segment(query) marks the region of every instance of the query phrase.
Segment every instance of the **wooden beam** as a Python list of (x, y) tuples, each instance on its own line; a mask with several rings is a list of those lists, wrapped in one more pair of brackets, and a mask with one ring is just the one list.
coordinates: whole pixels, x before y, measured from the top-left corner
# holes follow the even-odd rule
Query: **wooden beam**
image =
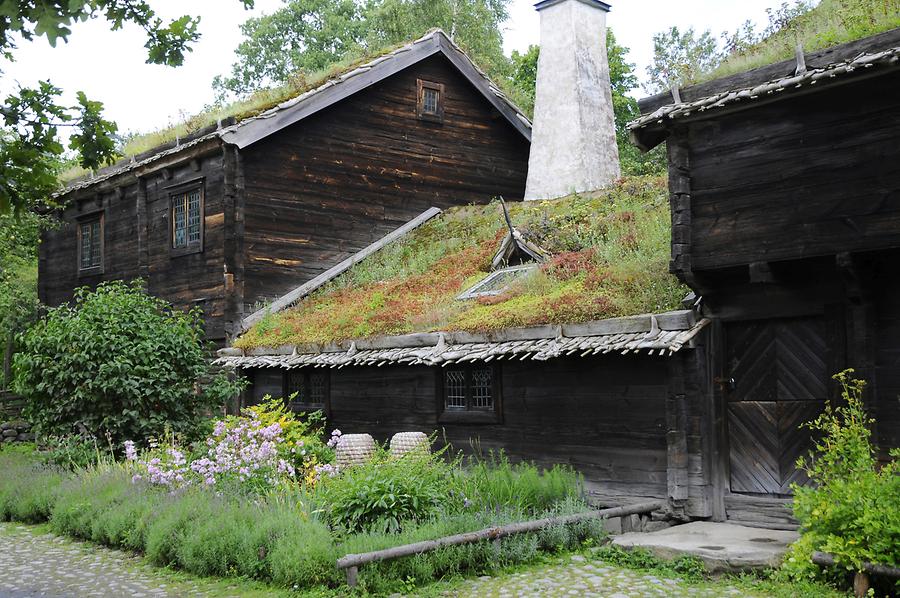
[(246, 331), (268, 314), (284, 310), (326, 283), (348, 270), (357, 263), (424, 224), (442, 212), (439, 208), (432, 207), (410, 221), (331, 268), (309, 281), (287, 293), (264, 308), (257, 311), (245, 318), (241, 325), (241, 331)]
[(337, 568), (346, 570), (348, 585), (355, 585), (359, 566), (373, 562), (420, 554), (448, 546), (468, 544), (485, 540), (496, 541), (504, 537), (524, 533), (538, 531), (549, 526), (566, 525), (592, 519), (605, 519), (630, 515), (647, 513), (664, 508), (662, 501), (652, 501), (608, 509), (584, 512), (566, 516), (552, 517), (529, 521), (513, 523), (455, 535), (359, 554), (349, 554), (337, 560)]

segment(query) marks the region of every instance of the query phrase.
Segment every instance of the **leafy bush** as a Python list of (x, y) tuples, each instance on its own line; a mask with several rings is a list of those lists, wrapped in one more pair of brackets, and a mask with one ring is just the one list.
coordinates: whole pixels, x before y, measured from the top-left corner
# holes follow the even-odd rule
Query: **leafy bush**
[(806, 471), (814, 486), (794, 488), (793, 510), (803, 530), (803, 538), (788, 559), (786, 567), (789, 573), (799, 579), (815, 576), (819, 569), (808, 560), (813, 550), (834, 554), (841, 570), (860, 571), (863, 562), (871, 562), (898, 567), (900, 563), (900, 451), (891, 451), (893, 461), (879, 468), (869, 425), (875, 422), (865, 412), (862, 398), (865, 382), (852, 377), (853, 370), (849, 369), (834, 376), (841, 385), (844, 404), (834, 409), (829, 404), (821, 415), (805, 426), (820, 436), (810, 457), (798, 459), (798, 465)]
[(200, 312), (196, 310), (184, 313), (145, 292), (139, 280), (131, 283), (111, 282), (102, 284), (94, 291), (84, 288), (76, 290), (74, 304), (50, 309), (45, 318), (33, 325), (21, 338), (21, 347), (14, 360), (15, 388), (27, 398), (26, 415), (42, 434), (68, 435), (80, 432), (102, 437), (108, 433), (116, 444), (128, 438), (149, 438), (161, 435), (167, 426), (179, 433), (190, 433), (205, 411), (232, 396), (237, 389), (224, 375), (212, 376), (204, 349)]
[(442, 460), (440, 456), (417, 451), (410, 452), (398, 458), (392, 458), (384, 449), (379, 449), (374, 459), (365, 464), (350, 467), (337, 476), (324, 479), (322, 501), (334, 528), (351, 533), (366, 531), (379, 531), (395, 533), (401, 530), (406, 522), (421, 522), (436, 514), (450, 499), (448, 492), (452, 466)]
[(496, 454), (491, 452), (486, 459), (469, 458), (467, 467), (455, 469), (454, 487), (474, 508), (495, 511), (501, 509), (517, 511), (526, 516), (548, 509), (560, 501), (580, 496), (582, 489), (581, 475), (568, 466), (557, 465), (541, 472), (533, 463), (525, 462), (511, 464), (503, 451)]
[(0, 469), (3, 473), (0, 485), (0, 521), (21, 521), (27, 523), (39, 523), (47, 520), (57, 497), (59, 488), (66, 475), (55, 468), (42, 466), (31, 457), (5, 447), (0, 453)]
[(133, 440), (125, 440), (125, 457), (136, 471), (132, 479), (174, 490), (194, 485), (264, 494), (299, 482), (312, 488), (318, 480), (319, 459), (333, 459), (333, 450), (322, 442), (323, 418), (320, 411), (301, 416), (288, 410), (281, 399), (267, 399), (262, 404), (245, 409), (242, 415), (216, 420), (206, 441), (192, 450), (186, 449), (175, 435), (168, 433), (161, 439), (150, 440), (150, 449), (139, 452)]
[(94, 437), (84, 434), (74, 434), (67, 436), (50, 436), (43, 439), (43, 449), (40, 455), (45, 463), (69, 469), (83, 469), (96, 464), (111, 457), (111, 449), (97, 441)]

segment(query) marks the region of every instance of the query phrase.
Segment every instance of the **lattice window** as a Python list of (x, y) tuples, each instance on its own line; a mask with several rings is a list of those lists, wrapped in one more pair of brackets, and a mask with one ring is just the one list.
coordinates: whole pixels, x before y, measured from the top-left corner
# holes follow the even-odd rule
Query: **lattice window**
[(472, 380), (471, 387), (471, 408), (488, 410), (493, 409), (493, 389), (492, 370), (489, 368), (478, 368), (471, 371)]
[(436, 114), (438, 110), (439, 93), (436, 89), (426, 88), (423, 91), (423, 110), (427, 113)]
[(203, 203), (201, 191), (199, 188), (171, 195), (172, 235), (172, 248), (177, 249), (195, 247), (199, 248), (202, 243)]
[(466, 370), (449, 370), (445, 372), (445, 409), (467, 409)]
[(419, 79), (417, 82), (417, 114), (420, 119), (435, 122), (443, 122), (444, 108), (444, 84)]
[(82, 270), (97, 268), (102, 265), (102, 225), (101, 218), (98, 217), (92, 220), (79, 223), (79, 242), (78, 246), (79, 252), (79, 268)]
[(444, 407), (446, 411), (493, 411), (495, 407), (495, 384), (493, 366), (472, 366), (470, 367), (450, 369), (443, 372)]
[(287, 371), (284, 375), (284, 397), (289, 400), (291, 408), (296, 410), (317, 409), (325, 409), (328, 399), (328, 371), (308, 371), (295, 369)]

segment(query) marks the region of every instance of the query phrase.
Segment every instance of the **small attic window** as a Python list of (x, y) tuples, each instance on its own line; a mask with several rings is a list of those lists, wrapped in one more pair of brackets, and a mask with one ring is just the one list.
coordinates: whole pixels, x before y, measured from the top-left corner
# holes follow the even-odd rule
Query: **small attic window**
[(501, 294), (511, 286), (514, 282), (523, 278), (535, 270), (539, 265), (535, 263), (527, 264), (504, 268), (493, 272), (484, 279), (468, 289), (456, 298), (460, 300), (473, 299), (484, 296), (493, 296)]
[(417, 79), (417, 115), (420, 120), (443, 123), (444, 108), (443, 104), (444, 94), (444, 84)]

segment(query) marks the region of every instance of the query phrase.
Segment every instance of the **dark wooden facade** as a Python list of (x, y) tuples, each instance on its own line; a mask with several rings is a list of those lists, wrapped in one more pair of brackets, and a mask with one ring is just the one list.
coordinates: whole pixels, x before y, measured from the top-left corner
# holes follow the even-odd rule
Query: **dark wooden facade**
[[(434, 56), (319, 113), (262, 140), (242, 151), (245, 186), (245, 302), (249, 304), (274, 299), (332, 266), (433, 206), (441, 208), (470, 203), (484, 203), (499, 195), (519, 200), (523, 195), (529, 145), (516, 130), (509, 126), (443, 56)], [(444, 113), (442, 122), (418, 119), (416, 109), (417, 80), (439, 81), (444, 84)]]
[[(48, 306), (69, 301), (75, 288), (108, 280), (144, 278), (150, 292), (182, 308), (199, 307), (204, 311), (208, 337), (221, 343), (238, 331), (242, 318), (261, 302), (270, 300), (316, 276), (429, 208), (487, 202), (499, 194), (510, 200), (522, 199), (529, 149), (527, 121), (511, 116), (467, 59), (438, 32), (381, 61), (377, 68), (326, 89), (296, 109), (318, 102), (314, 113), (250, 140), (233, 143), (215, 127), (137, 158), (135, 165), (118, 166), (94, 180), (76, 184), (64, 193), (59, 227), (45, 233), (39, 253), (39, 297)], [(173, 251), (171, 195), (185, 189), (202, 190), (202, 236), (198, 245)], [(102, 215), (102, 267), (80, 271), (78, 263), (79, 223)], [(443, 85), (441, 122), (417, 117), (418, 79)], [(251, 120), (249, 130), (290, 115), (290, 106), (268, 119)], [(406, 60), (395, 68), (393, 60)]]
[[(703, 314), (713, 320), (707, 343), (711, 355), (709, 403), (715, 418), (713, 477), (716, 481), (713, 510), (718, 518), (779, 523), (793, 483), (808, 482), (793, 463), (812, 446), (808, 432), (798, 426), (819, 414), (826, 403), (840, 399), (832, 374), (851, 366), (869, 384), (865, 399), (870, 413), (877, 421), (874, 437), (883, 457), (900, 443), (900, 287), (897, 282), (900, 247), (900, 71), (887, 61), (854, 78), (852, 69), (847, 77), (796, 89), (787, 87), (773, 98), (764, 96), (670, 120), (660, 119), (635, 133), (644, 148), (667, 139), (672, 215), (672, 271), (702, 296)], [(685, 103), (710, 94), (762, 84), (767, 79), (803, 72), (793, 61), (682, 90)], [(900, 46), (900, 29), (807, 57), (808, 67)], [(651, 114), (666, 98), (656, 97), (641, 101), (642, 113)]]
[[(708, 445), (710, 437), (702, 382), (707, 360), (705, 349), (701, 345), (670, 357), (617, 355), (561, 358), (540, 362), (505, 361), (494, 366), (497, 378), (498, 418), (492, 423), (459, 422), (446, 419), (440, 390), (442, 367), (396, 365), (317, 370), (328, 372), (330, 395), (326, 410), (330, 425), (348, 433), (370, 433), (378, 440), (387, 441), (394, 433), (406, 431), (438, 432), (438, 442), (449, 441), (454, 448), (469, 453), (502, 450), (514, 460), (529, 460), (546, 467), (563, 462), (582, 472), (593, 502), (604, 505), (617, 505), (647, 498), (670, 498), (681, 514), (691, 517), (711, 517), (710, 489), (712, 485)], [(267, 396), (286, 396), (284, 369), (271, 368), (243, 371), (253, 383), (247, 395), (249, 403)]]

